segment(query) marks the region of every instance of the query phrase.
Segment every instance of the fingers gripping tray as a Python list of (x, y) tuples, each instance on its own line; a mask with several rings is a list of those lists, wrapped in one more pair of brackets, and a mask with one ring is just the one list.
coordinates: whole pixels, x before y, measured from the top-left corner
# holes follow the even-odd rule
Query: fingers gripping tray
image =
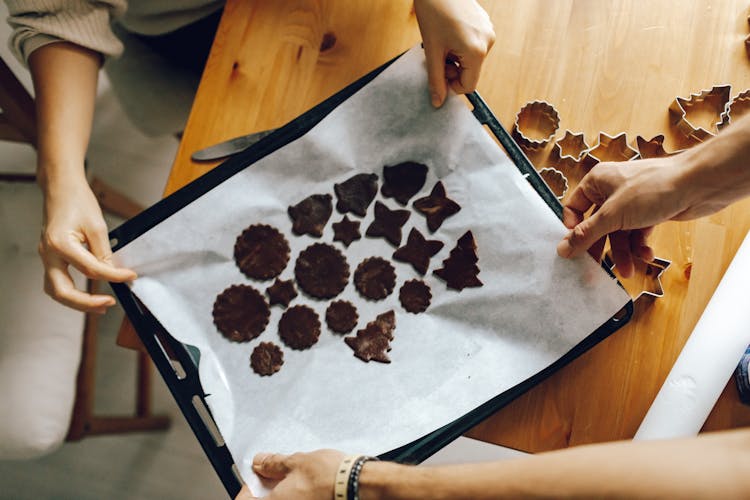
[[(439, 111), (429, 104), (423, 52), (418, 47), (389, 62), (113, 231), (117, 263), (134, 268), (140, 276), (133, 284), (112, 286), (231, 496), (239, 490), (238, 470), (249, 481), (251, 457), (259, 451), (290, 452), (328, 447), (406, 462), (420, 462), (620, 327), (632, 314), (632, 301), (609, 272), (587, 257), (571, 261), (557, 258), (554, 246), (564, 234), (559, 201), (477, 94), (451, 97)], [(221, 434), (216, 439), (199, 411), (204, 404)]]

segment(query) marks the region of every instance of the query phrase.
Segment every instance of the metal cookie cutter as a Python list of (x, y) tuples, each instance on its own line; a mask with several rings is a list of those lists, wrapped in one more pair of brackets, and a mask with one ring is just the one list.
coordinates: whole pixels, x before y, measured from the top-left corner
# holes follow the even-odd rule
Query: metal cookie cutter
[[(645, 262), (645, 275), (651, 277), (654, 285), (652, 289), (644, 289), (632, 300), (637, 311), (643, 310), (652, 304), (655, 300), (664, 296), (664, 291), (661, 279), (662, 275), (670, 266), (672, 261), (656, 257), (650, 262)], [(610, 254), (606, 253), (602, 261), (610, 271), (614, 271), (615, 265)]]
[(544, 101), (534, 101), (524, 105), (517, 114), (513, 129), (513, 134), (520, 146), (530, 150), (535, 150), (544, 148), (554, 136), (558, 129), (559, 125), (559, 115), (555, 108), (550, 104)]
[(565, 135), (554, 143), (550, 156), (550, 163), (560, 165), (573, 166), (581, 162), (585, 154), (589, 149), (583, 133), (574, 133), (569, 130), (565, 130)]
[(726, 109), (722, 115), (722, 119), (718, 127), (721, 130), (732, 122), (732, 120), (736, 120), (750, 111), (750, 90), (745, 90), (736, 96), (726, 105)]
[[(691, 94), (689, 98), (677, 97), (669, 107), (669, 116), (670, 124), (674, 127), (685, 137), (702, 142), (715, 135), (725, 118), (725, 114), (731, 91), (731, 85), (717, 85), (710, 89), (702, 91), (696, 94)], [(695, 125), (688, 119), (688, 115), (696, 115), (709, 113), (716, 117), (709, 130)]]
[(664, 135), (660, 134), (648, 140), (641, 136), (637, 136), (636, 141), (637, 147), (640, 157), (645, 159), (650, 158), (660, 158), (672, 156), (680, 153), (685, 150), (681, 150), (670, 152), (666, 151), (663, 145), (665, 139)]
[(547, 185), (559, 200), (562, 200), (569, 187), (567, 177), (557, 169), (549, 167), (545, 167), (538, 172)]
[(604, 132), (600, 132), (597, 145), (590, 149), (586, 154), (582, 163), (586, 172), (601, 162), (619, 162), (632, 160), (638, 156), (638, 152), (628, 145), (627, 136), (624, 132), (616, 136), (610, 136)]

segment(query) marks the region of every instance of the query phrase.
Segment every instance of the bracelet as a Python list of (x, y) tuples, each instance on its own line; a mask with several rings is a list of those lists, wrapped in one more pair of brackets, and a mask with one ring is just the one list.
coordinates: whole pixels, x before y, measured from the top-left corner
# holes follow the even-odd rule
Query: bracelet
[(334, 486), (334, 500), (350, 500), (348, 496), (348, 487), (350, 474), (355, 462), (364, 455), (352, 455), (344, 458), (337, 469)]
[(363, 455), (356, 458), (352, 465), (349, 476), (347, 490), (347, 498), (344, 500), (359, 500), (359, 478), (364, 464), (369, 461), (378, 461), (378, 458), (370, 456), (365, 456)]

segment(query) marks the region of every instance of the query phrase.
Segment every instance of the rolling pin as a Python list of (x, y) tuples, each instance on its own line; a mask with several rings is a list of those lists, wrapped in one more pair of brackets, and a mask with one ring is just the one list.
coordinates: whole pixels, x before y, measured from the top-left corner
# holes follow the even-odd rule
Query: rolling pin
[(662, 439), (693, 436), (697, 435), (744, 354), (750, 342), (750, 232), (748, 232), (699, 320), (634, 437), (635, 440)]

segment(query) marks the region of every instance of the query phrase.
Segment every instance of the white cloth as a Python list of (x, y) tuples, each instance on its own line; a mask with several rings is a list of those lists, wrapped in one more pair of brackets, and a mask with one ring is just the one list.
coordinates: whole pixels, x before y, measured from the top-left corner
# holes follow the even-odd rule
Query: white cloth
[(75, 394), (76, 379), (80, 358), (84, 317), (82, 313), (64, 307), (45, 295), (42, 289), (43, 268), (37, 253), (38, 229), (41, 225), (41, 193), (36, 185), (0, 183), (0, 273), (4, 292), (0, 301), (0, 433), (0, 459), (24, 459), (37, 457), (51, 452), (62, 443), (68, 431)]

